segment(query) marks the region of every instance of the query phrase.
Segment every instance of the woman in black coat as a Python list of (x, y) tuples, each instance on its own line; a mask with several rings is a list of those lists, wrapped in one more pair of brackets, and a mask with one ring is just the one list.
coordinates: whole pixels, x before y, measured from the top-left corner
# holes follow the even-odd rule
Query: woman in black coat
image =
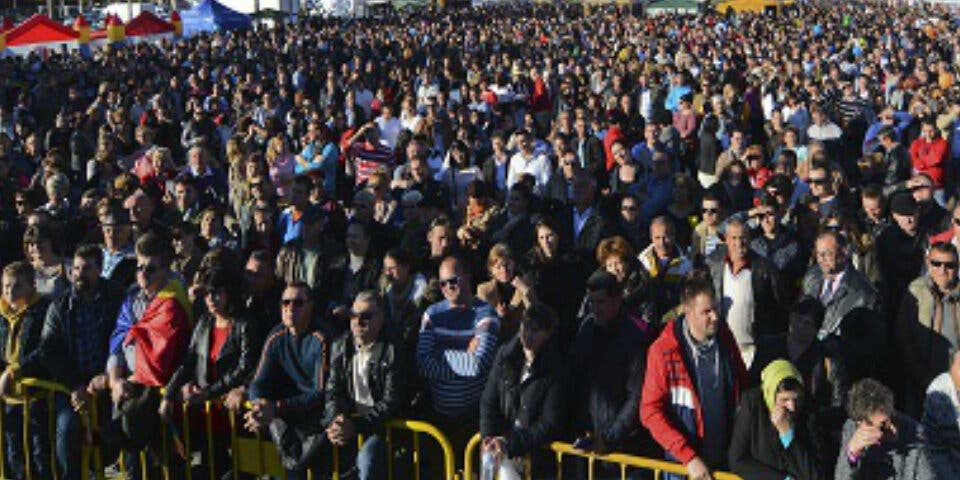
[(800, 373), (789, 361), (781, 359), (772, 362), (761, 372), (761, 387), (752, 389), (743, 394), (737, 410), (728, 455), (728, 459), (731, 470), (745, 479), (758, 480), (818, 480), (827, 478), (823, 475), (814, 446), (813, 439), (802, 404), (804, 393)]
[[(258, 352), (254, 347), (254, 328), (239, 315), (240, 293), (238, 282), (225, 268), (215, 268), (206, 272), (203, 279), (205, 309), (197, 320), (188, 349), (183, 361), (166, 386), (159, 410), (161, 416), (168, 419), (173, 417), (175, 403), (182, 402), (191, 405), (202, 405), (205, 401), (219, 399), (235, 388), (247, 383), (255, 366)], [(204, 459), (203, 465), (208, 466), (212, 463), (219, 476), (228, 469), (230, 464), (226, 454), (229, 441), (226, 417), (218, 407), (211, 411), (215, 442), (219, 447), (212, 450), (218, 453), (215, 459)], [(206, 457), (208, 450), (201, 442), (205, 436), (201, 434), (204, 424), (202, 418), (192, 423), (191, 432), (192, 442)]]
[(524, 311), (519, 334), (502, 346), (496, 357), (481, 399), (480, 412), (480, 429), (484, 462), (488, 462), (494, 457), (498, 458), (502, 468), (515, 468), (522, 463), (522, 457), (533, 453), (533, 477), (540, 478), (553, 464), (543, 447), (560, 435), (564, 424), (562, 361), (553, 335), (557, 321), (556, 314), (542, 303), (533, 303)]

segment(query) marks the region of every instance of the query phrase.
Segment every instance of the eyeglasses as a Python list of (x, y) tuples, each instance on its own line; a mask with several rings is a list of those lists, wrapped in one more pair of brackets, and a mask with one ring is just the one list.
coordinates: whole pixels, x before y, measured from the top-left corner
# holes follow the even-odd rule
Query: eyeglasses
[(958, 262), (947, 262), (935, 260), (930, 260), (931, 267), (936, 268), (944, 268), (953, 270), (958, 268)]
[(155, 264), (144, 264), (140, 265), (137, 265), (137, 271), (142, 273), (148, 276), (153, 274), (160, 268)]
[(809, 178), (808, 183), (811, 185), (823, 185), (827, 183), (827, 180), (824, 178)]
[(706, 215), (709, 214), (717, 214), (720, 212), (719, 208), (702, 208), (702, 213)]
[(294, 298), (292, 299), (282, 299), (281, 302), (282, 306), (287, 307), (291, 306), (296, 308), (300, 308), (305, 304), (305, 300), (301, 298)]
[(454, 276), (444, 279), (440, 279), (439, 282), (440, 286), (443, 287), (451, 288), (459, 286), (460, 278), (459, 276)]

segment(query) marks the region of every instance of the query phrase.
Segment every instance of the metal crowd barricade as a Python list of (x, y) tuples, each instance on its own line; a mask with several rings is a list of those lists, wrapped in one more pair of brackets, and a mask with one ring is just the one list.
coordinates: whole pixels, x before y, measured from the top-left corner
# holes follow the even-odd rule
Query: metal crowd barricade
[[(630, 469), (653, 472), (655, 480), (661, 479), (664, 473), (680, 475), (686, 477), (688, 471), (682, 464), (661, 460), (618, 453), (598, 454), (574, 448), (572, 444), (560, 442), (552, 442), (548, 448), (555, 454), (557, 469), (555, 480), (562, 480), (563, 464), (564, 457), (577, 457), (587, 460), (587, 480), (595, 479), (595, 469), (597, 462), (619, 465), (621, 480), (627, 480)], [(481, 440), (479, 432), (471, 438), (466, 447), (464, 454), (464, 480), (473, 480), (476, 453)], [(743, 480), (740, 476), (726, 472), (713, 472), (713, 479), (718, 480)], [(528, 457), (524, 471), (524, 480), (531, 480), (532, 474)]]
[[(283, 476), (283, 469), (275, 446), (258, 431), (250, 436), (241, 435), (242, 423), (238, 418), (239, 412), (227, 410), (232, 476), (238, 480), (241, 474)], [(49, 449), (49, 459), (52, 478), (59, 479), (55, 454), (56, 426), (55, 393), (65, 395), (68, 399), (72, 392), (65, 386), (40, 379), (28, 378), (20, 380), (20, 385), (40, 394), (36, 396), (25, 396), (23, 419), (24, 458), (28, 480), (41, 480), (31, 471), (30, 404), (36, 401), (47, 401)], [(395, 431), (406, 431), (412, 433), (414, 478), (420, 480), (420, 437), (425, 434), (437, 442), (444, 456), (443, 470), (447, 479), (455, 479), (455, 454), (452, 446), (444, 434), (431, 424), (417, 420), (393, 419), (385, 424), (389, 478), (394, 478), (392, 449)], [(95, 480), (105, 480), (100, 448), (95, 431), (98, 425), (97, 397), (92, 395), (85, 415), (81, 415), (82, 429), (81, 472), (92, 472)], [(197, 407), (202, 408), (206, 458), (210, 480), (216, 480), (215, 449), (224, 447), (214, 445), (217, 436), (213, 428), (213, 413), (215, 408), (221, 405), (219, 401), (207, 401)], [(185, 455), (184, 464), (186, 480), (193, 480), (191, 438), (190, 405), (183, 404), (182, 439)], [(173, 448), (169, 444), (168, 421), (161, 421), (160, 475), (165, 480), (171, 479), (171, 456)], [(119, 469), (125, 476), (129, 468), (139, 468), (146, 478), (150, 467), (146, 450), (141, 450), (138, 457), (140, 465), (125, 465), (123, 454), (119, 456)], [(7, 478), (4, 436), (0, 435), (0, 479)], [(332, 447), (332, 478), (340, 479), (339, 449)], [(0, 409), (0, 432), (4, 429), (3, 409)], [(363, 438), (358, 436), (358, 449), (363, 445)], [(308, 479), (312, 480), (314, 472), (308, 472)], [(244, 407), (248, 409), (252, 406), (248, 401)], [(397, 478), (412, 478), (405, 474)]]
[[(28, 480), (35, 478), (31, 456), (32, 452), (30, 429), (30, 405), (36, 401), (47, 401), (47, 446), (49, 457), (51, 478), (59, 479), (59, 471), (55, 455), (56, 435), (56, 423), (55, 394), (62, 394), (69, 400), (72, 391), (64, 385), (36, 378), (24, 378), (19, 381), (19, 386), (40, 394), (37, 396), (23, 395), (22, 436), (25, 472)], [(104, 479), (100, 452), (96, 445), (92, 427), (97, 423), (96, 399), (92, 398), (86, 415), (81, 415), (82, 442), (81, 461), (81, 472), (91, 472), (90, 463), (92, 457), (94, 464), (95, 479), (100, 480)], [(0, 434), (0, 478), (7, 478), (6, 437)], [(3, 412), (0, 408), (0, 431), (5, 431)]]

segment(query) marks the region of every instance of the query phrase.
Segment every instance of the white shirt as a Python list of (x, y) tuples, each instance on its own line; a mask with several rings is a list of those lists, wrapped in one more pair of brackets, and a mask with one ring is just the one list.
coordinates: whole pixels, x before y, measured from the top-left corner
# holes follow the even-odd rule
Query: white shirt
[(368, 371), (370, 355), (370, 346), (363, 347), (357, 346), (355, 355), (353, 359), (353, 381), (354, 389), (353, 394), (356, 404), (370, 407), (374, 405), (374, 400), (373, 400), (368, 381), (369, 378)]
[(402, 128), (401, 122), (397, 117), (392, 117), (388, 120), (381, 116), (375, 119), (376, 125), (379, 127), (380, 137), (384, 143), (392, 149), (395, 147), (397, 138)]
[(820, 297), (824, 304), (825, 304), (831, 300), (839, 286), (845, 273), (845, 269), (835, 276), (832, 281), (828, 276), (825, 275)]
[(546, 156), (534, 154), (529, 158), (525, 157), (520, 151), (511, 158), (507, 176), (506, 185), (508, 189), (518, 182), (522, 174), (531, 174), (535, 179), (535, 193), (542, 195), (545, 190), (551, 174), (551, 165), (549, 160)]
[(753, 333), (754, 299), (754, 293), (752, 289), (752, 273), (750, 268), (743, 268), (734, 276), (729, 264), (725, 262), (724, 269), (722, 307), (723, 316), (738, 345), (754, 345)]

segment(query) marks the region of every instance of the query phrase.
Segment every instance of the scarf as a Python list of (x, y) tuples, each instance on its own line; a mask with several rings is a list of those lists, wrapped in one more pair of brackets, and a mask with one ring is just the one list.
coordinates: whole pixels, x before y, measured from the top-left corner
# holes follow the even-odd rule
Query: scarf
[(18, 310), (5, 300), (0, 299), (0, 314), (6, 321), (8, 325), (8, 331), (5, 345), (4, 346), (4, 359), (7, 364), (14, 368), (19, 365), (21, 345), (19, 339), (21, 330), (23, 325), (22, 321), (26, 314), (40, 299), (40, 294), (34, 293), (24, 308)]

